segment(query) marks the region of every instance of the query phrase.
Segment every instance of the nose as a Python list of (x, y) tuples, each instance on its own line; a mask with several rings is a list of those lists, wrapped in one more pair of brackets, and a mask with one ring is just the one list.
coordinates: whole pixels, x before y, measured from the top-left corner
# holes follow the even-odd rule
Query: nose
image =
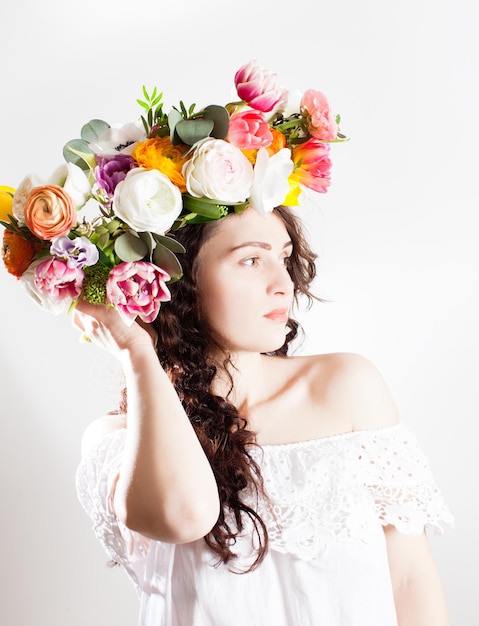
[(282, 261), (277, 264), (275, 263), (271, 270), (269, 285), (269, 293), (291, 296), (293, 295), (294, 285), (288, 270)]

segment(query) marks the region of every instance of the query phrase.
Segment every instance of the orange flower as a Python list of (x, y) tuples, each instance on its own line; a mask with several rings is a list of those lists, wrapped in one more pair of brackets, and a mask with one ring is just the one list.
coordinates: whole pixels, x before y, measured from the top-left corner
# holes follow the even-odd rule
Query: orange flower
[(188, 159), (182, 156), (186, 148), (183, 144), (173, 146), (170, 141), (169, 137), (153, 137), (137, 144), (132, 154), (138, 166), (148, 169), (156, 169), (168, 177), (172, 183), (178, 187), (182, 193), (186, 191), (186, 185), (185, 180), (181, 172), (184, 164)]
[(270, 156), (271, 156), (287, 146), (286, 141), (286, 137), (278, 130), (272, 127), (271, 131), (273, 135), (273, 140), (271, 144), (266, 148)]
[(5, 230), (3, 235), (2, 252), (2, 258), (6, 268), (9, 273), (19, 278), (21, 277), (31, 263), (38, 248), (38, 246), (9, 230)]
[(56, 185), (44, 185), (46, 186), (35, 187), (31, 192), (26, 202), (24, 212), (24, 217), (25, 223), (31, 232), (41, 239), (50, 240), (58, 236), (66, 235), (69, 231), (77, 222), (77, 214), (73, 198), (62, 188)]

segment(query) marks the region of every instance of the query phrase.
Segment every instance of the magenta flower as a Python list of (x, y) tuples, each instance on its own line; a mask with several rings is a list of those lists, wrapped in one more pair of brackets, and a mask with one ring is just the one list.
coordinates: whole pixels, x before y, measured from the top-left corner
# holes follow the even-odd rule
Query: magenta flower
[(106, 286), (107, 299), (110, 304), (116, 307), (124, 319), (129, 324), (133, 323), (137, 315), (143, 322), (151, 323), (157, 316), (162, 302), (170, 300), (170, 293), (165, 283), (171, 278), (164, 270), (151, 263), (143, 261), (125, 262), (118, 265), (111, 270)]
[(96, 156), (97, 166), (95, 169), (95, 178), (99, 186), (106, 191), (109, 196), (113, 196), (115, 190), (118, 183), (125, 179), (127, 173), (135, 167), (135, 162), (132, 157), (126, 154), (118, 153), (117, 154), (106, 156)]
[(336, 139), (338, 129), (335, 116), (325, 95), (321, 92), (310, 89), (303, 94), (300, 107), (302, 115), (306, 118), (306, 122), (309, 133), (314, 137), (326, 141), (331, 141)]
[(241, 149), (257, 149), (269, 146), (273, 140), (273, 136), (269, 126), (268, 122), (262, 112), (254, 110), (248, 110), (239, 112), (231, 117), (228, 130), (228, 139), (232, 144)]
[(311, 138), (307, 142), (300, 144), (293, 149), (293, 161), (297, 165), (291, 177), (296, 180), (301, 184), (317, 192), (325, 193), (330, 184), (330, 173), (332, 164), (329, 156), (330, 150), (330, 145), (326, 144), (315, 138)]
[(64, 261), (51, 257), (50, 257), (35, 267), (34, 280), (34, 285), (40, 292), (46, 294), (54, 301), (69, 298), (73, 300), (77, 299), (81, 293), (84, 277), (84, 273), (82, 269), (77, 267), (69, 267)]
[(239, 97), (253, 108), (264, 112), (268, 112), (272, 110), (285, 98), (287, 91), (279, 85), (276, 74), (266, 69), (259, 67), (255, 61), (251, 61), (239, 69), (236, 73), (235, 78), (235, 85)]

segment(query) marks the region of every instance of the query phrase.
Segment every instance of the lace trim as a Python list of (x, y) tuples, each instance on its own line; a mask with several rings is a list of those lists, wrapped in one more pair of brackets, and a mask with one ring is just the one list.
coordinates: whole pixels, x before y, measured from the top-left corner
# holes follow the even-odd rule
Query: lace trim
[(259, 503), (260, 513), (267, 524), (271, 549), (292, 553), (303, 559), (317, 557), (329, 542), (355, 539), (369, 542), (377, 531), (378, 520), (382, 525), (393, 524), (402, 533), (419, 533), (425, 529), (443, 532), (443, 524), (453, 524), (453, 518), (435, 484), (427, 459), (419, 447), (416, 437), (402, 423), (392, 427), (343, 434), (315, 440), (276, 446), (264, 446), (261, 450), (253, 449), (252, 453), (261, 466), (267, 492), (273, 505), (269, 507), (264, 503)]
[(138, 584), (138, 572), (147, 556), (149, 544), (149, 540), (140, 534), (130, 530), (118, 520), (113, 510), (112, 501), (115, 483), (118, 475), (122, 460), (125, 441), (125, 431), (120, 430), (108, 434), (102, 441), (79, 465), (76, 475), (76, 485), (78, 497), (84, 509), (91, 519), (95, 534), (112, 560), (124, 566), (134, 584)]
[[(432, 476), (426, 457), (422, 452), (414, 435), (400, 423), (392, 427), (342, 434), (310, 441), (252, 449), (251, 453), (260, 464), (269, 501), (252, 502), (267, 525), (271, 549), (293, 554), (303, 559), (315, 558), (330, 542), (352, 540), (371, 541), (378, 531), (378, 524), (392, 524), (405, 533), (419, 533), (425, 529), (443, 532), (443, 524), (453, 524), (453, 517), (445, 504)], [(124, 444), (125, 431), (118, 431), (107, 436), (100, 445), (77, 469), (77, 487), (80, 500), (92, 520), (95, 533), (113, 559), (125, 565), (131, 576), (135, 578), (135, 565), (146, 558), (149, 542), (142, 536), (129, 530), (116, 519), (111, 506), (112, 488), (120, 467)], [(250, 553), (250, 535), (247, 531), (236, 543), (240, 554)]]

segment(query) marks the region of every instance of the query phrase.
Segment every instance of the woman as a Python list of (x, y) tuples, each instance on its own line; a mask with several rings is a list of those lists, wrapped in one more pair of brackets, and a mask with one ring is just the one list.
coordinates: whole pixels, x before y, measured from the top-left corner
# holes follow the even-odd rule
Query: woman
[(413, 435), (399, 423), (396, 408), (377, 370), (364, 358), (351, 354), (285, 356), (298, 328), (289, 315), (295, 299), (310, 295), (309, 287), (315, 275), (314, 256), (303, 237), (298, 220), (289, 209), (280, 207), (263, 217), (251, 207), (206, 225), (185, 226), (177, 234), (187, 251), (183, 260), (184, 277), (172, 286), (172, 296), (152, 325), (125, 324), (114, 309), (81, 301), (74, 311), (74, 324), (94, 342), (119, 357), (125, 374), (126, 400), (122, 411), (96, 421), (86, 430), (78, 476), (78, 493), (108, 554), (126, 570), (140, 594), (142, 626), (298, 625), (355, 626), (445, 626), (449, 623), (439, 580), (423, 530), (450, 520)]

